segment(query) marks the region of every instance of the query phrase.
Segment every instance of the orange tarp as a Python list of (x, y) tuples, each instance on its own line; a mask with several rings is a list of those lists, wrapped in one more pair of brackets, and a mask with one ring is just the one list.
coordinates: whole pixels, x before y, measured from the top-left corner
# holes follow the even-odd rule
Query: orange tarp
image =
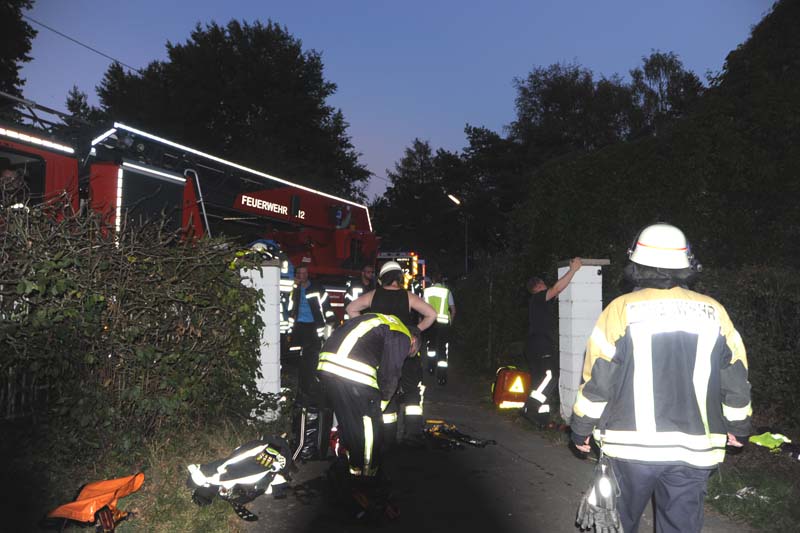
[(76, 500), (58, 507), (49, 513), (47, 517), (58, 518), (64, 518), (81, 522), (94, 522), (96, 513), (106, 505), (114, 512), (119, 499), (139, 490), (144, 481), (144, 473), (139, 473), (132, 476), (90, 483), (86, 484), (80, 492)]

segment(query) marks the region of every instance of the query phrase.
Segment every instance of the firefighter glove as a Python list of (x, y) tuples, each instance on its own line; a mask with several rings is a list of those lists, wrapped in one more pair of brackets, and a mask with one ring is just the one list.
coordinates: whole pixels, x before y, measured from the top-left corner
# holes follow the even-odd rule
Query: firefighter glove
[(620, 492), (619, 486), (611, 464), (607, 457), (601, 455), (594, 472), (592, 484), (582, 499), (578, 511), (576, 522), (582, 529), (590, 529), (594, 526), (598, 533), (622, 533), (619, 515), (617, 508), (617, 502)]

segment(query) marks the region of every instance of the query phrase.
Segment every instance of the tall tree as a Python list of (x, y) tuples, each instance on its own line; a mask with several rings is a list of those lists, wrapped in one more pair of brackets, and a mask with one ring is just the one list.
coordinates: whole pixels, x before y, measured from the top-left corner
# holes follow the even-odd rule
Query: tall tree
[(199, 148), (289, 179), (336, 194), (363, 199), (363, 187), (370, 173), (358, 160), (359, 156), (347, 134), (348, 125), (341, 111), (327, 104), (327, 99), (336, 91), (336, 85), (324, 78), (322, 58), (315, 50), (303, 51), (302, 42), (276, 23), (243, 23), (235, 20), (222, 27), (214, 22), (203, 27), (198, 24), (187, 41), (181, 44), (167, 43), (168, 60), (151, 62), (140, 74), (125, 71), (118, 63), (111, 66), (97, 89), (103, 110), (113, 119), (129, 122)]
[(696, 74), (685, 69), (679, 57), (673, 52), (654, 51), (648, 56), (642, 58), (644, 65), (630, 71), (632, 81), (633, 97), (640, 114), (634, 127), (638, 132), (656, 134), (669, 122), (684, 115), (698, 101), (704, 90), (702, 83)]
[[(33, 0), (4, 0), (0, 5), (0, 90), (18, 97), (22, 97), (22, 90), (25, 80), (19, 77), (19, 72), (22, 64), (32, 59), (29, 55), (31, 48), (32, 40), (37, 33), (22, 17), (23, 11), (31, 9), (33, 4)], [(13, 112), (5, 104), (0, 107), (0, 111), (7, 117), (14, 117)]]
[(628, 130), (627, 118), (630, 112), (630, 90), (617, 75), (595, 81), (592, 71), (576, 64), (554, 64), (547, 67), (537, 67), (523, 79), (515, 79), (517, 94), (515, 102), (517, 118), (509, 127), (510, 137), (526, 146), (534, 164), (577, 150), (593, 150), (624, 138)]
[(453, 265), (460, 265), (463, 260), (453, 259), (464, 250), (461, 239), (453, 239), (450, 232), (459, 226), (465, 213), (448, 198), (446, 194), (451, 194), (464, 201), (464, 165), (459, 155), (440, 149), (434, 152), (428, 141), (414, 139), (411, 145), (405, 149), (404, 155), (387, 174), (391, 182), (382, 199), (375, 204), (376, 228), (383, 238), (382, 248), (387, 249), (413, 249), (418, 251), (429, 261), (448, 272), (452, 270)]

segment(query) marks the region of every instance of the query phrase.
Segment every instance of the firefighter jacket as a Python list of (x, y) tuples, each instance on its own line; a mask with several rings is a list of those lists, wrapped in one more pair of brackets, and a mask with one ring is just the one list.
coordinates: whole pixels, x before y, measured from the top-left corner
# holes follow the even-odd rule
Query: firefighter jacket
[[(309, 304), (318, 336), (321, 338), (325, 335), (326, 324), (332, 324), (335, 320), (335, 316), (325, 288), (320, 284), (314, 281), (309, 281), (309, 286), (305, 288), (305, 296)], [(288, 332), (291, 333), (293, 329), (299, 313), (301, 288), (295, 283), (288, 304)]]
[(438, 283), (424, 289), (424, 300), (434, 308), (437, 312), (437, 324), (449, 325), (451, 321), (450, 307), (453, 303), (452, 292), (442, 284)]
[[(365, 293), (366, 293), (375, 289), (375, 284), (373, 283), (365, 286), (359, 277), (359, 279), (351, 280), (347, 281), (347, 286), (344, 298), (345, 298), (345, 307)], [(345, 312), (344, 319), (350, 319), (349, 315)]]
[(374, 313), (369, 313), (349, 320), (332, 333), (331, 337), (325, 342), (319, 356), (318, 370), (380, 390), (382, 399), (389, 400), (396, 390), (402, 371), (403, 364), (410, 351), (412, 339), (408, 329), (400, 320), (393, 316)]
[(741, 338), (722, 305), (711, 298), (680, 287), (668, 289), (641, 289), (615, 299), (601, 314), (588, 340), (583, 369), (583, 381), (574, 406), (571, 427), (575, 435), (588, 435), (593, 431), (605, 454), (616, 458), (638, 462), (687, 465), (699, 468), (711, 468), (724, 460), (727, 432), (741, 437), (749, 434), (751, 410), (746, 352)]

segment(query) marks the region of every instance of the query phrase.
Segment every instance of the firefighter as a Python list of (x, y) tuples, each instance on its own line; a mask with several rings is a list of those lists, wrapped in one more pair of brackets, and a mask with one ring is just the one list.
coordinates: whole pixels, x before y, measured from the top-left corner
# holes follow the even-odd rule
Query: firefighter
[[(362, 267), (360, 278), (357, 280), (348, 280), (345, 296), (345, 306), (352, 302), (365, 293), (375, 289), (375, 267), (371, 264), (367, 264)], [(345, 320), (350, 318), (346, 312), (344, 315)]]
[[(630, 262), (624, 269), (625, 276), (637, 289), (614, 300), (602, 311), (587, 344), (582, 383), (574, 405), (571, 426), (575, 445), (581, 452), (590, 452), (589, 435), (593, 434), (604, 455), (609, 457), (621, 493), (616, 501), (623, 532), (637, 532), (642, 511), (655, 494), (654, 512), (657, 532), (700, 532), (703, 525), (703, 500), (709, 475), (724, 459), (726, 445), (741, 447), (750, 431), (751, 409), (747, 359), (744, 344), (722, 304), (686, 287), (699, 270), (682, 231), (674, 226), (661, 223), (643, 228), (629, 251)], [(603, 510), (592, 509), (598, 530), (607, 525), (597, 524), (597, 518), (608, 516)]]
[(299, 375), (299, 390), (302, 404), (308, 402), (313, 403), (318, 393), (316, 385), (316, 371), (320, 346), (328, 328), (334, 324), (335, 318), (326, 290), (322, 285), (309, 279), (307, 265), (300, 265), (295, 270), (295, 281), (289, 304), (289, 332), (291, 336), (290, 347), (301, 347), (301, 355)]
[(381, 404), (394, 396), (397, 390), (404, 361), (418, 352), (420, 341), (419, 328), (404, 325), (396, 316), (369, 313), (349, 320), (331, 334), (320, 353), (318, 369), (338, 421), (338, 433), (347, 453), (351, 478), (355, 485), (354, 490), (371, 492), (375, 490), (384, 449), (382, 444), (383, 434)]
[[(379, 285), (375, 290), (363, 295), (349, 304), (346, 310), (351, 317), (358, 317), (365, 311), (373, 312), (396, 316), (406, 325), (415, 325), (414, 312), (423, 318), (416, 326), (423, 332), (435, 322), (436, 313), (433, 308), (416, 295), (403, 289), (403, 270), (397, 262), (387, 261), (379, 271)], [(423, 426), (423, 410), (424, 390), (420, 357), (416, 356), (404, 362), (400, 384), (400, 393), (384, 406), (384, 416), (386, 443), (388, 447), (396, 440), (398, 425), (398, 413), (403, 411), (403, 436), (406, 441), (421, 438)]]
[(444, 385), (447, 381), (447, 376), (449, 349), (449, 342), (451, 327), (456, 314), (456, 309), (452, 292), (446, 287), (438, 273), (433, 273), (432, 278), (433, 284), (424, 289), (424, 299), (437, 311), (436, 322), (428, 332), (427, 355), (429, 372), (434, 374), (434, 364), (438, 385)]

